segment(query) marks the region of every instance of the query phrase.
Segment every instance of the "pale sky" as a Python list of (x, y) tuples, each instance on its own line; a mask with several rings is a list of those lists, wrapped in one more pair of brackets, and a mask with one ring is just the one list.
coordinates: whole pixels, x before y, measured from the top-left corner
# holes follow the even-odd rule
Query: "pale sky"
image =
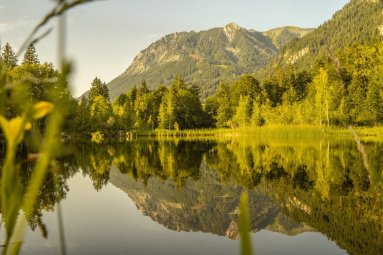
[[(349, 1), (347, 0), (186, 0), (103, 0), (78, 7), (68, 13), (68, 27), (67, 50), (69, 58), (75, 62), (75, 71), (72, 78), (72, 91), (75, 96), (79, 96), (90, 87), (91, 82), (96, 75), (104, 81), (108, 82), (125, 71), (139, 51), (143, 50), (153, 42), (165, 35), (173, 32), (206, 30), (215, 27), (221, 27), (231, 22), (235, 22), (242, 27), (259, 31), (263, 31), (277, 27), (289, 25), (303, 27), (317, 27), (329, 18)], [(0, 36), (2, 44), (9, 42), (16, 51), (35, 25), (53, 6), (53, 0), (0, 0)], [(40, 61), (56, 63), (56, 35), (54, 30), (50, 35), (36, 46)], [(56, 26), (55, 21), (46, 27)]]

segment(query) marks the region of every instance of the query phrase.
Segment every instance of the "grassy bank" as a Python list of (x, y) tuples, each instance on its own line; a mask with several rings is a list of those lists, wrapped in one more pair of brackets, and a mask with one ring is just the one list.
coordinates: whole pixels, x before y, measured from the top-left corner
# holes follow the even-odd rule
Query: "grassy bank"
[[(293, 126), (274, 125), (272, 126), (268, 126), (252, 128), (230, 129), (209, 129), (187, 130), (166, 130), (144, 131), (136, 131), (131, 133), (131, 137), (183, 137), (187, 138), (198, 137), (240, 137), (238, 136), (254, 137), (287, 138), (306, 138), (335, 137), (350, 137), (351, 135), (349, 128), (343, 127), (335, 127), (325, 128), (318, 126)], [(361, 137), (366, 138), (370, 137), (383, 139), (383, 127), (353, 127), (353, 130)]]

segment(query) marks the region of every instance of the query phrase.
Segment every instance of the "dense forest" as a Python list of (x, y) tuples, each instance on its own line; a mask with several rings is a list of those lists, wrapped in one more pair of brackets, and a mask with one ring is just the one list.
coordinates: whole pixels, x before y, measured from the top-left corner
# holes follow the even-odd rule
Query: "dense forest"
[[(72, 98), (69, 92), (61, 95), (62, 99), (68, 102), (68, 117), (64, 126), (65, 133), (87, 135), (97, 131), (110, 136), (121, 134), (134, 130), (138, 131), (162, 129), (175, 130), (209, 128), (247, 128), (273, 124), (300, 125), (305, 124), (325, 126), (378, 125), (383, 122), (383, 82), (381, 76), (383, 69), (383, 42), (367, 45), (355, 44), (340, 51), (336, 54), (331, 54), (318, 60), (310, 70), (298, 71), (291, 65), (286, 68), (276, 68), (270, 76), (262, 82), (250, 75), (245, 74), (232, 82), (222, 81), (214, 95), (201, 102), (199, 87), (185, 82), (181, 75), (177, 75), (170, 86), (160, 85), (150, 91), (144, 79), (140, 85), (134, 87), (111, 102), (106, 84), (96, 77), (92, 82), (89, 96), (78, 99)], [(6, 73), (5, 78), (13, 84), (21, 83), (7, 94), (7, 100), (3, 100), (8, 118), (15, 116), (24, 109), (14, 108), (13, 101), (23, 100), (31, 102), (50, 101), (50, 92), (55, 80), (59, 74), (50, 63), (41, 63), (33, 45), (28, 48), (20, 65), (11, 46), (6, 43), (1, 52), (1, 64)], [(40, 128), (45, 124), (40, 121)]]

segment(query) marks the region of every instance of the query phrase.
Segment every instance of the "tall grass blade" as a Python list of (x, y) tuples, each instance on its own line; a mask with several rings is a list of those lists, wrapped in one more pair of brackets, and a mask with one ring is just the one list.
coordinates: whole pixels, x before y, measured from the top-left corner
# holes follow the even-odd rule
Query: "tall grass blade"
[(251, 241), (250, 236), (250, 216), (248, 204), (248, 194), (247, 192), (243, 192), (240, 199), (240, 205), (239, 226), (240, 237), (241, 247), (241, 255), (251, 255), (253, 254)]

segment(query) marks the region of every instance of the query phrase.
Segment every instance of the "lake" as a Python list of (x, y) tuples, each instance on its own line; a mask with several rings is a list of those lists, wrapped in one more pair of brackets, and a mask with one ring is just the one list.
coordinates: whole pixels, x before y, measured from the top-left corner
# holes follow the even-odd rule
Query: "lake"
[[(383, 249), (383, 175), (382, 171), (383, 155), (383, 143), (371, 139), (362, 141), (360, 145), (351, 136), (343, 138), (326, 137), (306, 139), (262, 139), (251, 137), (208, 139), (141, 139), (113, 143), (93, 144), (86, 142), (75, 142), (64, 145), (61, 157), (51, 165), (56, 174), (50, 174), (42, 189), (36, 212), (29, 220), (29, 226), (21, 254), (60, 254), (60, 241), (57, 207), (60, 202), (67, 254), (239, 254), (240, 248), (238, 227), (239, 197), (243, 191), (248, 191), (251, 222), (251, 237), (255, 254), (303, 254), (334, 255), (338, 254), (373, 255), (380, 254)], [(23, 165), (23, 179), (27, 184), (32, 163), (26, 161)], [(3, 224), (1, 230), (1, 241), (5, 241)]]

